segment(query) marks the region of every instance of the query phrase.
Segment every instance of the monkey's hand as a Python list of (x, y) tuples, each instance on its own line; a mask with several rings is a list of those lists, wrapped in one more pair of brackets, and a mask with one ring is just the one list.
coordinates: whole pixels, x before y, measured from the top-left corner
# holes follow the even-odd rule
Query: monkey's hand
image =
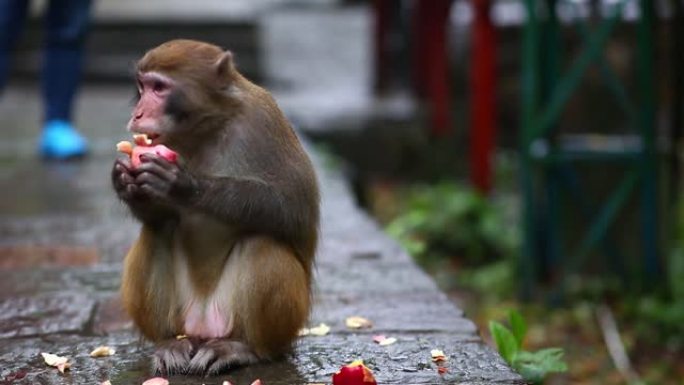
[(146, 198), (164, 205), (177, 208), (185, 207), (198, 193), (198, 183), (195, 177), (183, 167), (179, 165), (175, 162), (171, 162), (160, 156), (152, 153), (148, 153), (141, 156), (142, 164), (136, 168), (132, 172), (134, 176), (134, 184)]
[(177, 212), (170, 207), (162, 203), (151, 198), (150, 194), (148, 194), (136, 180), (139, 172), (131, 163), (130, 157), (121, 157), (116, 160), (113, 166), (111, 174), (112, 182), (115, 191), (118, 197), (127, 204), (134, 215), (143, 222), (149, 224), (158, 224), (177, 217)]

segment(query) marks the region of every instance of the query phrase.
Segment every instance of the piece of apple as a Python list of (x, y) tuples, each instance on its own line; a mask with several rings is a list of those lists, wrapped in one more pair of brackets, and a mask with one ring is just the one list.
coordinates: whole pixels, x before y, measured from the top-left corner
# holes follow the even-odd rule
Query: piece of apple
[(356, 360), (350, 364), (342, 367), (338, 372), (333, 375), (332, 381), (333, 385), (378, 385), (371, 371), (365, 366), (361, 360)]
[(134, 137), (134, 142), (138, 145), (134, 146), (130, 141), (121, 141), (117, 143), (116, 147), (119, 152), (127, 154), (131, 157), (131, 160), (134, 167), (138, 167), (142, 162), (140, 156), (147, 153), (152, 153), (162, 157), (168, 161), (174, 163), (177, 161), (178, 156), (176, 152), (161, 144), (153, 146), (149, 145), (151, 142), (145, 134), (136, 134)]
[(142, 383), (144, 384), (141, 385), (169, 385), (169, 381), (167, 379), (160, 377), (155, 377), (149, 379)]
[(139, 167), (142, 162), (140, 156), (144, 154), (151, 153), (160, 156), (170, 162), (175, 163), (177, 160), (177, 153), (165, 146), (160, 144), (161, 145), (149, 146), (137, 146), (132, 149), (131, 158), (132, 165), (135, 167)]
[(145, 146), (149, 146), (152, 144), (152, 140), (148, 138), (147, 134), (134, 134), (133, 137), (134, 141), (136, 145)]
[(133, 146), (131, 142), (127, 141), (121, 141), (116, 144), (116, 148), (118, 152), (121, 152), (130, 155), (132, 152)]

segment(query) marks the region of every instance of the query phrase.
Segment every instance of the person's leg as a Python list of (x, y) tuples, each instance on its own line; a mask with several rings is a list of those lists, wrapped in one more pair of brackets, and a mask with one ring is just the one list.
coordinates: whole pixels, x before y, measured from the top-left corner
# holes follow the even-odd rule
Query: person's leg
[(51, 0), (45, 15), (45, 28), (46, 32), (45, 53), (43, 68), (43, 89), (45, 112), (45, 123), (41, 145), (41, 151), (44, 156), (52, 158), (66, 158), (83, 155), (87, 150), (86, 140), (72, 127), (72, 117), (73, 103), (80, 83), (82, 72), (83, 51), (90, 18), (91, 0)]
[(6, 85), (8, 75), (11, 52), (23, 29), (28, 9), (29, 1), (25, 0), (2, 0), (0, 3), (0, 93)]

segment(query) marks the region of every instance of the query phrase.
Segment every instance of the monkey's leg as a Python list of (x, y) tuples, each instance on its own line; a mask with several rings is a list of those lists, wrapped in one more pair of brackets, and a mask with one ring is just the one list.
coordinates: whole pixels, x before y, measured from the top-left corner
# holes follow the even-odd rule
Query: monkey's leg
[(190, 361), (197, 351), (197, 347), (201, 342), (197, 339), (188, 338), (177, 340), (176, 338), (159, 343), (157, 349), (153, 355), (152, 359), (153, 371), (156, 374), (163, 375), (182, 374), (187, 372)]
[(310, 279), (302, 265), (291, 251), (269, 238), (256, 237), (246, 239), (236, 246), (229, 259), (229, 267), (233, 276), (238, 277), (231, 288), (234, 327), (229, 338), (211, 340), (199, 347), (189, 366), (191, 372), (197, 373), (216, 374), (231, 368), (273, 358), (287, 351), (306, 322), (309, 315), (311, 298), (310, 291)]

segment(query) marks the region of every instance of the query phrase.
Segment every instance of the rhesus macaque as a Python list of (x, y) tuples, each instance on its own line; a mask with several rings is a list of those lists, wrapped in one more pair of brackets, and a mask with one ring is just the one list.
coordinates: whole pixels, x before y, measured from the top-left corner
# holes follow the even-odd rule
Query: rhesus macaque
[(158, 344), (153, 360), (153, 369), (159, 373), (215, 374), (230, 368), (276, 357), (287, 351), (308, 319), (311, 303), (312, 266), (317, 242), (319, 215), (319, 194), (314, 170), (294, 131), (268, 92), (245, 79), (235, 68), (231, 53), (211, 44), (187, 40), (173, 40), (148, 51), (137, 64), (137, 102), (128, 125), (129, 132), (147, 134), (153, 145), (164, 144), (180, 155), (177, 163), (153, 154), (141, 155), (142, 162), (137, 168), (125, 157), (115, 160), (111, 180), (118, 196), (142, 224), (140, 235), (125, 258), (121, 290), (124, 306), (143, 335)]

